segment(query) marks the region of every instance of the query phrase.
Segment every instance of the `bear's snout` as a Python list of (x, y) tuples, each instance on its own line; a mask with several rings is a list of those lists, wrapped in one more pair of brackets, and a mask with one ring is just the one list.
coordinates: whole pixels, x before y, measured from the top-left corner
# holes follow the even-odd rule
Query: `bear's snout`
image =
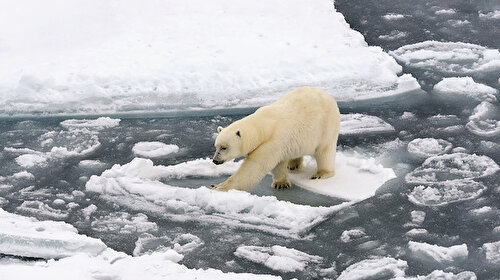
[(213, 162), (214, 164), (219, 165), (223, 163), (223, 161), (221, 161), (214, 159)]

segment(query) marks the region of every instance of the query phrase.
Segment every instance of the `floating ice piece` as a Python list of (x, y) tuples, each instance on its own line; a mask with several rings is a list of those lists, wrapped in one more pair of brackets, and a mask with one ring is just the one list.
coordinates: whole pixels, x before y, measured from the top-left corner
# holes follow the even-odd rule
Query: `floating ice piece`
[(416, 205), (425, 206), (444, 206), (456, 202), (474, 199), (480, 196), (487, 188), (484, 184), (470, 180), (453, 180), (449, 181), (445, 181), (440, 183), (435, 183), (428, 186), (418, 186), (414, 188), (408, 196), (409, 200)]
[(406, 16), (405, 15), (393, 13), (389, 13), (385, 15), (382, 17), (386, 20), (390, 21), (391, 20), (395, 20), (402, 19)]
[(281, 279), (281, 277), (269, 275), (258, 275), (247, 273), (225, 273), (219, 270), (213, 269), (190, 269), (177, 263), (184, 257), (173, 250), (154, 253), (137, 257), (128, 256), (128, 255), (108, 249), (96, 257), (85, 254), (81, 254), (61, 259), (57, 261), (27, 263), (21, 262), (0, 265), (0, 274), (6, 279), (40, 279), (53, 280), (76, 279), (115, 279), (128, 280), (145, 279), (152, 280), (175, 279), (186, 279), (211, 280), (215, 279), (226, 280), (255, 280), (272, 279), (276, 280)]
[(271, 269), (282, 272), (286, 272), (303, 271), (310, 263), (320, 263), (323, 259), (318, 256), (308, 254), (292, 248), (291, 248), (276, 245), (271, 247), (251, 246), (239, 246), (235, 252), (235, 256), (257, 263), (261, 264)]
[(78, 254), (85, 253), (94, 256), (102, 252), (107, 247), (102, 241), (82, 235), (78, 234), (76, 229), (72, 226), (63, 222), (45, 221), (39, 221), (35, 219), (9, 213), (0, 208), (0, 253), (18, 256), (38, 258), (61, 258)]
[(20, 171), (22, 172), (18, 172), (12, 175), (11, 178), (18, 180), (34, 180), (35, 178), (33, 174), (29, 172), (25, 171)]
[[(426, 276), (416, 276), (415, 280), (464, 280), (477, 280), (477, 277), (474, 272), (468, 271), (461, 272), (457, 274), (455, 274), (451, 272), (445, 272), (441, 270), (436, 270)], [(414, 279), (415, 278), (409, 278), (408, 280)]]
[[(31, 3), (4, 10), (0, 25), (16, 27), (0, 32), (5, 47), (0, 55), (0, 61), (11, 66), (0, 68), (0, 114), (84, 114), (156, 111), (196, 108), (229, 108), (237, 106), (254, 107), (270, 103), (289, 90), (301, 85), (323, 86), (340, 101), (365, 100), (396, 95), (420, 88), (415, 79), (407, 74), (398, 76), (402, 68), (379, 47), (368, 46), (360, 33), (351, 29), (343, 17), (329, 1), (295, 1), (284, 5), (282, 0), (266, 1), (265, 7), (252, 1), (245, 1), (239, 6), (228, 0), (221, 0), (207, 5), (202, 1), (193, 2), (169, 1), (146, 5), (136, 2), (123, 6), (95, 1), (64, 7), (68, 12), (61, 17), (60, 6), (49, 4), (33, 9)], [(31, 25), (40, 27), (35, 31), (25, 25), (13, 25), (20, 16), (20, 9), (26, 12), (22, 15), (30, 18)], [(90, 15), (78, 13), (83, 9), (101, 11)], [(65, 25), (56, 24), (50, 19), (60, 16)], [(59, 58), (62, 51), (65, 59)]]
[(341, 114), (340, 134), (345, 135), (372, 134), (393, 132), (395, 131), (394, 127), (383, 120), (377, 117), (363, 114)]
[(491, 175), (497, 172), (500, 168), (492, 159), (486, 156), (480, 156), (473, 154), (456, 153), (452, 154), (448, 154), (431, 157), (425, 160), (420, 167), (407, 174), (405, 178), (408, 183), (427, 184), (449, 180), (462, 179), (470, 179), (483, 177)]
[(495, 49), (488, 49), (479, 45), (456, 42), (448, 42), (427, 41), (404, 46), (394, 51), (389, 52), (399, 62), (409, 68), (416, 68), (420, 69), (433, 70), (448, 75), (470, 75), (500, 70), (500, 52)]
[(496, 136), (500, 134), (500, 112), (498, 108), (494, 105), (488, 102), (483, 102), (476, 106), (472, 114), (469, 118), (470, 121), (466, 124), (466, 127), (470, 132), (482, 137), (492, 137)]
[(477, 83), (470, 77), (453, 77), (449, 78), (445, 78), (435, 85), (433, 90), (434, 92), (444, 96), (452, 96), (457, 95), (462, 96), (473, 99), (479, 101), (496, 101), (496, 96), (497, 91), (496, 89), (483, 84)]
[(98, 160), (83, 160), (79, 162), (78, 167), (81, 168), (86, 168), (90, 169), (99, 168), (103, 168), (107, 166), (107, 165), (108, 164)]
[(361, 238), (366, 236), (366, 234), (363, 229), (353, 229), (349, 230), (343, 231), (340, 238), (342, 242), (347, 243), (352, 241), (353, 240)]
[(447, 141), (442, 139), (426, 138), (418, 138), (409, 142), (407, 148), (408, 152), (414, 157), (420, 159), (425, 159), (433, 156), (440, 155), (446, 153), (451, 150), (452, 144)]
[(115, 212), (117, 213), (112, 213), (102, 218), (96, 220), (91, 223), (92, 230), (99, 232), (113, 232), (119, 234), (141, 233), (146, 232), (157, 231), (158, 227), (156, 223), (148, 221), (147, 216), (141, 213), (134, 215), (124, 212)]
[(35, 215), (37, 217), (42, 218), (46, 218), (56, 220), (63, 220), (68, 217), (68, 213), (59, 209), (55, 209), (46, 204), (40, 201), (35, 201), (25, 200), (21, 205), (16, 208), (17, 211), (31, 215)]
[(411, 222), (405, 224), (404, 226), (421, 226), (425, 219), (426, 215), (427, 214), (423, 211), (419, 211), (415, 210), (410, 213), (412, 218)]
[(441, 10), (436, 10), (435, 13), (437, 15), (446, 15), (455, 14), (456, 12), (456, 10), (454, 9), (439, 9)]
[(310, 157), (304, 157), (303, 166), (300, 172), (296, 173), (290, 173), (289, 178), (291, 182), (305, 189), (318, 193), (347, 200), (357, 201), (365, 199), (374, 195), (377, 189), (387, 181), (396, 177), (394, 171), (390, 168), (385, 168), (381, 165), (376, 163), (374, 158), (365, 159), (347, 156), (337, 151), (336, 162), (336, 175), (328, 179), (314, 180), (310, 179), (317, 169), (315, 161)]
[(118, 126), (121, 120), (119, 119), (114, 119), (107, 117), (99, 117), (101, 118), (91, 120), (85, 119), (72, 119), (66, 120), (60, 123), (61, 126), (68, 129), (77, 129), (84, 128), (95, 129), (99, 130)]
[(479, 11), (478, 14), (481, 20), (482, 19), (500, 19), (500, 10), (495, 10), (491, 12), (485, 12)]
[(187, 233), (189, 234), (183, 234), (177, 237), (173, 240), (174, 244), (173, 248), (176, 252), (183, 253), (191, 251), (199, 247), (204, 245), (204, 242), (198, 236), (191, 234)]
[(439, 115), (432, 116), (428, 118), (429, 122), (431, 122), (433, 125), (444, 126), (454, 125), (460, 123), (460, 119), (455, 115), (445, 115), (437, 114)]
[(157, 158), (164, 157), (172, 153), (175, 153), (179, 151), (179, 146), (171, 144), (167, 144), (160, 142), (138, 142), (133, 146), (132, 150), (134, 154), (142, 157), (151, 158)]
[(42, 166), (46, 165), (47, 161), (47, 156), (39, 154), (24, 154), (15, 158), (16, 163), (21, 166), (27, 168), (31, 168), (35, 166)]
[(337, 280), (352, 280), (375, 279), (390, 279), (405, 276), (405, 271), (408, 267), (407, 262), (405, 261), (392, 258), (388, 257), (378, 257), (371, 259), (363, 260), (348, 267), (341, 273)]
[(486, 258), (487, 262), (491, 264), (500, 265), (500, 241), (496, 241), (498, 242), (487, 243), (483, 244), (482, 249), (484, 251)]
[(463, 244), (449, 247), (445, 247), (424, 243), (409, 241), (408, 247), (412, 256), (413, 257), (425, 263), (430, 263), (436, 265), (449, 265), (453, 264), (467, 260), (468, 256), (468, 252), (467, 245)]
[[(49, 149), (49, 152), (45, 153), (45, 157), (56, 158), (63, 158), (83, 156), (89, 155), (95, 152), (101, 145), (98, 139), (97, 133), (96, 133), (85, 128), (82, 129), (66, 131), (50, 131), (41, 136), (39, 140), (42, 143), (48, 143), (44, 146), (45, 150)], [(45, 142), (46, 140), (50, 140), (50, 142)]]
[(345, 203), (330, 207), (313, 207), (305, 205), (299, 205), (284, 201), (280, 201), (273, 197), (262, 197), (239, 191), (220, 192), (201, 187), (197, 189), (191, 189), (172, 186), (150, 179), (159, 179), (165, 170), (168, 176), (172, 175), (172, 168), (161, 166), (155, 167), (150, 159), (136, 158), (131, 162), (122, 166), (115, 165), (100, 176), (92, 176), (86, 185), (87, 191), (98, 192), (106, 200), (138, 210), (150, 212), (161, 217), (178, 221), (193, 220), (206, 223), (222, 223), (233, 226), (260, 230), (291, 237), (298, 237), (303, 232), (325, 219), (329, 215), (351, 204)]

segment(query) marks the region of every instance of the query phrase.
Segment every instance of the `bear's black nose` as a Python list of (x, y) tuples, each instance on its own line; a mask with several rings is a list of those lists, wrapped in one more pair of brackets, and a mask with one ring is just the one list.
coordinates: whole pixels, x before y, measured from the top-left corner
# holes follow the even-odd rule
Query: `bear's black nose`
[(223, 163), (224, 162), (220, 161), (214, 159), (213, 162), (214, 164), (219, 165)]

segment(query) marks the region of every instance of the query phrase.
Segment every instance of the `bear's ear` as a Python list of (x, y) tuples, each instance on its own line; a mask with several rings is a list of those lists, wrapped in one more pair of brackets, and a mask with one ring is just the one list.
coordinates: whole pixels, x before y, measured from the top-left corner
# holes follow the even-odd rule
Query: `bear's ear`
[(218, 125), (217, 132), (220, 133), (222, 131), (223, 127), (219, 126)]
[(236, 135), (239, 137), (241, 137), (241, 134), (239, 130), (236, 132)]

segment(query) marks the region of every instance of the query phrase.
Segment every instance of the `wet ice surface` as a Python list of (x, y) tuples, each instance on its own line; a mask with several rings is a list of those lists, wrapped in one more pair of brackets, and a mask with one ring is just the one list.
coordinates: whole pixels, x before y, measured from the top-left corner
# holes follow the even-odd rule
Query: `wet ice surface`
[[(223, 271), (279, 275), (284, 278), (383, 279), (421, 276), (425, 279), (494, 279), (499, 275), (500, 251), (500, 193), (498, 165), (500, 160), (498, 97), (499, 79), (498, 57), (492, 38), (499, 29), (494, 7), (484, 1), (469, 11), (465, 2), (452, 6), (436, 1), (390, 3), (378, 2), (374, 6), (354, 5), (354, 1), (336, 1), (337, 6), (355, 28), (362, 30), (370, 44), (380, 44), (394, 55), (407, 71), (412, 73), (429, 93), (418, 105), (399, 101), (371, 108), (340, 106), (349, 129), (343, 131), (339, 141), (339, 149), (343, 154), (374, 159), (374, 163), (393, 169), (397, 177), (385, 183), (371, 198), (349, 205), (341, 199), (317, 194), (295, 186), (286, 191), (272, 190), (269, 175), (250, 193), (213, 194), (206, 186), (222, 181), (237, 168), (237, 162), (211, 168), (209, 157), (213, 154), (213, 135), (219, 125), (224, 126), (252, 111), (230, 110), (187, 115), (159, 115), (142, 118), (112, 116), (109, 120), (90, 116), (87, 121), (63, 118), (0, 120), (0, 207), (9, 212), (44, 220), (65, 221), (87, 236), (100, 239), (109, 247), (129, 255), (105, 252), (96, 258), (77, 256), (52, 263), (53, 269), (72, 268), (82, 263), (92, 263), (105, 277), (112, 278), (124, 271), (133, 279), (143, 269), (162, 267), (165, 272), (185, 272), (176, 262), (191, 268), (215, 268)], [(156, 158), (135, 160), (134, 146), (141, 142), (149, 143), (144, 150), (153, 151), (166, 145), (176, 145), (180, 150)], [(2, 252), (19, 256), (40, 257), (57, 257), (40, 253), (40, 247), (15, 247), (1, 243), (17, 250)], [(458, 78), (457, 86), (442, 97), (433, 89), (445, 78)], [(426, 40), (451, 40), (455, 38), (480, 45), (429, 42), (397, 48)], [(489, 87), (482, 95), (469, 91), (483, 88), (479, 84)], [(13, 244), (21, 244), (18, 230)], [(363, 8), (371, 8), (373, 13), (359, 12)], [(147, 194), (152, 186), (162, 190)], [(221, 279), (222, 275), (212, 271), (214, 278)], [(10, 262), (10, 257), (2, 256), (1, 261)], [(207, 277), (207, 271), (199, 271), (200, 275)], [(6, 227), (0, 227), (0, 233), (5, 234)], [(60, 224), (71, 233), (75, 230)], [(473, 36), (469, 30), (479, 30)]]

